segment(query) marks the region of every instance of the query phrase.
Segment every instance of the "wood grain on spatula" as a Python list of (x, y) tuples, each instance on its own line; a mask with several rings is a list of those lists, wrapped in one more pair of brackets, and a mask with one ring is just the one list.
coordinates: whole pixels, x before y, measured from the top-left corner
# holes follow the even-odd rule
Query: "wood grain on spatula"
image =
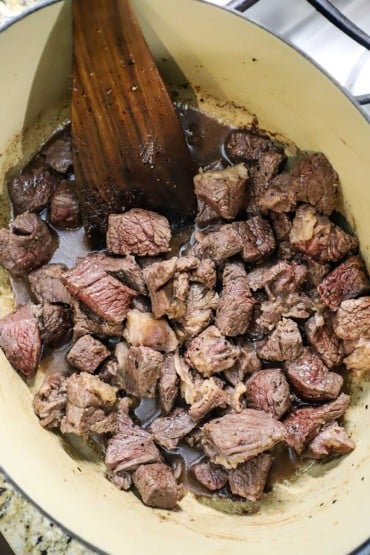
[(118, 213), (135, 206), (155, 210), (165, 215), (174, 223), (186, 221), (193, 214), (195, 203), (192, 182), (192, 163), (180, 122), (128, 0), (73, 0), (74, 37), (73, 58), (72, 131), (75, 174), (87, 236), (97, 245), (104, 243), (108, 213)]

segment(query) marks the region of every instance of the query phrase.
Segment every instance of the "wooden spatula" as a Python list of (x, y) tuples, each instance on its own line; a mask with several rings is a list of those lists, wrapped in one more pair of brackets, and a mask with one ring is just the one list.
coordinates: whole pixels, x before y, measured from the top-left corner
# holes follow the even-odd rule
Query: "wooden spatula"
[(84, 224), (87, 235), (95, 246), (104, 244), (108, 213), (117, 213), (132, 207), (148, 208), (164, 214), (173, 222), (183, 223), (193, 214), (195, 201), (192, 184), (192, 163), (180, 122), (128, 0), (73, 0), (74, 43), (73, 54), (72, 129), (75, 174), (83, 215)]

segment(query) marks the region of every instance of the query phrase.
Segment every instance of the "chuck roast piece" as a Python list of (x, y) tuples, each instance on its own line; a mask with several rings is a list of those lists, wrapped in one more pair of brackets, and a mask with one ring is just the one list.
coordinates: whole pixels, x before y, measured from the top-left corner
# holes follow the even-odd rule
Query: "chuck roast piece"
[(69, 133), (64, 133), (63, 135), (55, 140), (49, 145), (45, 148), (44, 148), (42, 153), (45, 157), (46, 162), (50, 167), (56, 171), (61, 173), (65, 173), (71, 168), (73, 163), (71, 145), (71, 137)]
[(171, 230), (167, 219), (159, 214), (154, 212), (138, 208), (134, 208), (122, 214), (111, 214), (108, 219), (107, 243), (107, 247), (109, 251), (115, 254), (123, 255), (132, 254), (140, 256), (154, 256), (169, 251), (169, 245), (171, 238)]
[(93, 253), (88, 255), (87, 259), (95, 263), (99, 266), (106, 272), (121, 281), (129, 287), (141, 294), (146, 295), (147, 291), (142, 270), (136, 261), (134, 256), (129, 255), (124, 257), (114, 257), (101, 253)]
[(201, 462), (191, 467), (191, 472), (200, 483), (206, 488), (211, 491), (216, 491), (222, 488), (227, 484), (228, 480), (228, 472), (220, 466), (214, 465), (209, 462)]
[(224, 371), (224, 375), (228, 382), (235, 386), (240, 382), (242, 382), (247, 374), (251, 374), (261, 369), (261, 362), (257, 355), (255, 345), (247, 339), (243, 338), (238, 338), (237, 343), (240, 350), (240, 353), (234, 366), (228, 370)]
[(152, 313), (145, 313), (135, 309), (128, 311), (126, 325), (124, 332), (125, 339), (133, 346), (146, 346), (161, 352), (169, 353), (175, 351), (178, 345), (178, 341), (174, 332), (165, 319), (155, 319)]
[(262, 453), (247, 462), (240, 465), (236, 468), (229, 471), (229, 484), (232, 493), (250, 501), (256, 501), (262, 497), (264, 489), (272, 463), (272, 456), (266, 453)]
[(328, 262), (339, 262), (348, 254), (356, 249), (358, 245), (358, 241), (352, 236), (346, 233), (339, 227), (334, 224), (325, 216), (318, 214), (312, 206), (306, 205), (302, 205), (297, 208), (290, 234), (290, 242), (298, 251), (312, 257), (318, 261), (323, 263)]
[(132, 299), (137, 293), (106, 272), (94, 257), (87, 257), (79, 260), (76, 266), (64, 273), (62, 277), (64, 283), (69, 292), (83, 303), (100, 317), (114, 324), (118, 324), (123, 321), (129, 309)]
[(50, 170), (41, 159), (36, 159), (31, 165), (18, 176), (15, 177), (8, 185), (8, 191), (15, 215), (27, 212), (40, 212), (48, 204), (52, 194), (58, 182), (57, 178)]
[(85, 438), (91, 433), (102, 434), (116, 431), (117, 423), (117, 418), (115, 410), (116, 398), (116, 394), (113, 388), (109, 385), (101, 381), (98, 377), (82, 371), (80, 374), (72, 374), (67, 380), (67, 398), (66, 415), (61, 422), (61, 429), (62, 433), (73, 433)]
[(81, 217), (75, 182), (67, 180), (63, 180), (56, 188), (50, 200), (50, 221), (57, 229), (75, 229), (81, 226)]
[(198, 206), (197, 214), (195, 219), (195, 223), (201, 228), (218, 222), (222, 219), (218, 212), (205, 203), (203, 200), (197, 199), (197, 208)]
[(75, 341), (81, 337), (88, 334), (104, 337), (108, 336), (121, 337), (123, 333), (123, 325), (122, 321), (117, 324), (107, 321), (88, 309), (85, 305), (74, 299), (72, 302), (74, 315), (73, 320), (74, 323), (73, 328), (73, 340)]
[(31, 272), (28, 277), (32, 291), (38, 302), (60, 303), (67, 304), (71, 304), (71, 297), (61, 280), (62, 275), (66, 268), (63, 264), (49, 264)]
[(344, 363), (347, 369), (348, 370), (360, 376), (365, 372), (368, 372), (370, 369), (370, 340), (360, 338), (355, 344), (351, 353), (344, 359)]
[(184, 489), (182, 485), (178, 485), (171, 469), (166, 465), (162, 463), (141, 465), (133, 474), (133, 482), (137, 489), (143, 502), (148, 506), (166, 509), (173, 509), (183, 497), (185, 493)]
[(232, 413), (210, 421), (202, 427), (203, 436), (202, 443), (205, 452), (212, 462), (219, 464), (227, 468), (236, 468), (239, 464), (249, 460), (261, 453), (272, 448), (276, 444), (285, 439), (285, 432), (284, 425), (270, 415), (262, 411), (251, 409), (245, 409), (238, 414)]
[(250, 130), (236, 130), (231, 132), (225, 146), (228, 157), (235, 162), (240, 161), (253, 162), (257, 162), (264, 153), (272, 149), (276, 145), (267, 135)]
[(178, 321), (177, 330), (183, 335), (186, 340), (196, 336), (209, 326), (212, 318), (213, 312), (219, 305), (219, 298), (217, 293), (209, 289), (204, 285), (200, 283), (192, 283), (187, 294), (185, 311), (183, 315)]
[(341, 393), (337, 399), (331, 402), (318, 407), (310, 407), (298, 409), (291, 414), (285, 419), (284, 423), (286, 430), (286, 442), (300, 455), (305, 448), (313, 439), (324, 425), (332, 422), (341, 417), (349, 406), (350, 398), (347, 394)]
[(195, 193), (198, 199), (203, 201), (224, 219), (234, 219), (244, 206), (245, 200), (245, 188), (248, 177), (248, 169), (242, 164), (220, 170), (218, 169), (198, 173), (194, 178)]
[(191, 417), (189, 413), (185, 409), (177, 408), (169, 416), (156, 418), (150, 425), (149, 429), (153, 436), (156, 443), (165, 448), (170, 450), (176, 448), (180, 440), (190, 433), (195, 428), (197, 424)]
[(294, 388), (302, 398), (312, 401), (326, 401), (337, 398), (343, 385), (343, 379), (339, 374), (329, 371), (322, 361), (320, 357), (309, 348), (305, 347), (298, 358), (286, 364), (286, 371), (288, 379)]
[(249, 167), (250, 177), (248, 184), (247, 205), (247, 214), (255, 215), (260, 212), (260, 201), (264, 194), (270, 187), (270, 182), (278, 173), (285, 159), (285, 155), (281, 152), (274, 149), (271, 149), (261, 155), (256, 165)]
[(256, 319), (256, 324), (264, 334), (273, 330), (282, 317), (304, 319), (308, 318), (313, 309), (313, 302), (311, 298), (304, 293), (287, 293), (289, 294), (279, 296), (273, 300), (263, 301), (260, 306), (260, 313)]
[(277, 368), (256, 371), (246, 382), (247, 405), (251, 408), (264, 411), (279, 419), (290, 409), (291, 403), (291, 398), (289, 385), (281, 369)]
[(55, 373), (44, 376), (45, 378), (40, 388), (35, 395), (33, 401), (33, 408), (35, 413), (38, 417), (42, 426), (49, 429), (58, 428), (65, 413), (67, 402), (66, 381), (66, 377), (60, 374)]
[(302, 352), (302, 338), (299, 331), (298, 326), (293, 320), (284, 318), (278, 323), (275, 329), (269, 337), (259, 353), (260, 358), (271, 361), (285, 361), (294, 360)]
[(225, 260), (239, 253), (243, 249), (242, 239), (235, 225), (233, 224), (225, 224), (217, 231), (212, 231), (201, 238), (199, 242), (195, 244), (195, 252), (200, 258), (211, 259), (217, 264), (219, 264)]
[(352, 300), (346, 300), (342, 302), (336, 315), (334, 322), (334, 331), (338, 337), (344, 340), (356, 340), (360, 338), (370, 338), (370, 296), (367, 296)]
[(355, 448), (355, 443), (348, 435), (344, 428), (336, 422), (334, 422), (323, 427), (316, 437), (310, 443), (305, 454), (308, 457), (316, 459), (324, 458), (330, 455), (338, 455), (347, 454)]
[(35, 306), (28, 302), (27, 304), (19, 307), (14, 312), (7, 315), (0, 320), (0, 345), (10, 363), (14, 368), (27, 377), (33, 377), (37, 369), (41, 353), (41, 341), (38, 320), (35, 314)]
[(138, 397), (149, 398), (155, 398), (156, 395), (157, 383), (159, 379), (163, 362), (163, 355), (149, 347), (141, 346), (130, 347), (128, 355), (127, 369), (125, 375), (125, 389), (127, 393)]
[(38, 317), (38, 320), (41, 340), (44, 345), (59, 346), (69, 338), (72, 327), (72, 312), (69, 306), (46, 303), (35, 309), (35, 313)]
[(18, 277), (26, 275), (35, 268), (47, 263), (50, 259), (56, 247), (56, 243), (51, 232), (46, 224), (42, 221), (40, 217), (33, 213), (23, 213), (15, 218), (15, 219), (10, 225), (8, 230), (4, 229), (0, 229), (0, 262), (11, 275)]
[(235, 336), (245, 334), (250, 322), (255, 302), (250, 290), (246, 272), (243, 264), (239, 262), (230, 262), (225, 265), (223, 276), (223, 286), (221, 298), (217, 309), (216, 318), (216, 325), (224, 336)]
[(230, 343), (220, 332), (215, 326), (210, 326), (198, 336), (191, 340), (185, 354), (185, 359), (188, 364), (200, 372), (203, 376), (207, 377), (232, 367), (234, 365), (239, 353), (239, 349)]
[(111, 354), (105, 345), (90, 335), (85, 335), (76, 341), (68, 353), (67, 360), (72, 366), (83, 372), (94, 373), (102, 362), (108, 358)]
[(286, 294), (290, 292), (296, 292), (297, 290), (307, 277), (307, 267), (304, 265), (295, 263), (289, 264), (284, 261), (280, 261), (272, 265), (261, 266), (254, 269), (248, 273), (248, 281), (252, 291), (256, 291), (260, 289), (264, 288), (269, 296), (274, 298), (275, 295)]
[(275, 250), (276, 244), (275, 238), (271, 227), (267, 219), (257, 215), (246, 221), (236, 222), (232, 224), (235, 228), (240, 236), (242, 245), (241, 256), (246, 263), (256, 263), (261, 261), (268, 257)]
[(311, 346), (314, 347), (328, 368), (340, 365), (342, 363), (344, 355), (344, 351), (342, 342), (334, 332), (331, 321), (328, 317), (326, 321), (323, 316), (317, 313), (307, 321), (305, 326), (306, 336)]
[(330, 264), (327, 263), (323, 264), (314, 260), (311, 257), (307, 256), (303, 258), (304, 262), (307, 266), (308, 270), (307, 278), (308, 284), (315, 288), (320, 285), (325, 276), (329, 273), (330, 269)]
[(159, 384), (159, 394), (161, 406), (164, 412), (167, 414), (173, 409), (174, 404), (179, 392), (179, 379), (176, 372), (175, 365), (175, 355), (171, 354), (165, 356), (161, 369)]
[(369, 290), (369, 281), (364, 264), (359, 256), (353, 256), (348, 259), (337, 267), (323, 279), (317, 289), (323, 302), (332, 310), (337, 310), (343, 300), (351, 299), (363, 294)]

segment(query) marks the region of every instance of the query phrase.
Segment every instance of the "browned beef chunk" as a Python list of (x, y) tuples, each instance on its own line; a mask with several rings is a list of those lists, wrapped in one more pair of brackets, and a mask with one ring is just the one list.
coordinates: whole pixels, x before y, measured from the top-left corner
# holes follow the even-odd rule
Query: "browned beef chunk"
[(32, 292), (36, 298), (40, 303), (44, 302), (55, 303), (71, 304), (71, 297), (61, 280), (62, 273), (67, 269), (63, 264), (49, 264), (31, 272), (28, 277)]
[(339, 374), (329, 371), (322, 361), (320, 357), (309, 348), (305, 347), (298, 358), (286, 364), (286, 370), (288, 379), (294, 388), (302, 398), (312, 401), (326, 401), (337, 398), (343, 385), (343, 379)]
[(262, 212), (270, 211), (278, 213), (290, 212), (296, 207), (296, 197), (295, 192), (292, 186), (292, 181), (290, 173), (283, 173), (276, 176), (271, 182), (270, 186), (258, 200), (258, 206)]
[(316, 288), (320, 284), (324, 278), (330, 271), (330, 264), (322, 264), (307, 256), (308, 257), (304, 257), (304, 261), (308, 269), (307, 280), (310, 285)]
[(260, 308), (260, 313), (256, 319), (256, 323), (264, 334), (273, 330), (282, 317), (304, 319), (308, 318), (313, 308), (313, 300), (304, 293), (287, 293), (289, 294), (279, 296), (274, 300), (262, 301)]
[(72, 366), (83, 372), (94, 373), (100, 364), (112, 354), (105, 346), (105, 345), (90, 335), (85, 335), (76, 341), (68, 353), (67, 360)]
[(273, 296), (281, 294), (286, 294), (290, 292), (296, 292), (299, 287), (307, 277), (307, 268), (303, 265), (294, 263), (290, 264), (284, 261), (280, 261), (275, 264), (257, 267), (248, 273), (248, 281), (252, 291), (256, 291), (260, 289), (265, 288), (269, 296)]
[(245, 409), (238, 414), (232, 413), (212, 420), (203, 426), (202, 430), (203, 434), (202, 443), (206, 454), (214, 464), (220, 464), (227, 468), (236, 468), (239, 464), (249, 460), (261, 453), (272, 448), (277, 443), (285, 439), (285, 430), (283, 424), (265, 412), (252, 409)]
[(58, 182), (58, 180), (44, 163), (41, 159), (37, 159), (25, 170), (8, 184), (8, 191), (15, 215), (25, 212), (39, 212), (48, 204), (52, 194)]
[(286, 442), (300, 454), (318, 433), (321, 427), (328, 423), (332, 422), (342, 416), (349, 405), (350, 397), (342, 392), (336, 400), (318, 407), (310, 407), (298, 409), (287, 417), (284, 423), (286, 430)]
[(202, 259), (199, 263), (196, 269), (192, 272), (190, 276), (190, 280), (195, 282), (199, 282), (205, 285), (210, 289), (213, 289), (216, 285), (217, 277), (216, 273), (216, 269), (214, 261), (209, 259)]
[(81, 226), (81, 218), (75, 183), (73, 181), (63, 180), (56, 188), (50, 200), (50, 211), (49, 218), (51, 223), (58, 229), (75, 229)]
[(323, 263), (328, 262), (338, 262), (348, 254), (356, 249), (358, 244), (356, 239), (331, 222), (328, 218), (317, 213), (313, 207), (308, 205), (302, 205), (297, 209), (290, 235), (290, 242), (297, 250)]
[(38, 320), (35, 314), (34, 306), (29, 303), (18, 308), (12, 313), (4, 317), (0, 321), (0, 345), (9, 361), (16, 370), (28, 377), (34, 376), (39, 362), (41, 351), (41, 341)]
[(323, 316), (316, 313), (316, 314), (307, 321), (305, 328), (308, 341), (317, 351), (327, 367), (331, 368), (339, 365), (343, 361), (344, 351), (342, 342), (336, 335), (329, 319), (325, 320)]
[(189, 274), (186, 272), (175, 273), (173, 278), (165, 285), (156, 291), (150, 291), (151, 305), (155, 318), (160, 318), (165, 315), (172, 319), (179, 319), (184, 315), (186, 308), (185, 302), (189, 289)]
[(144, 267), (143, 273), (144, 279), (150, 293), (157, 291), (169, 282), (171, 278), (173, 278), (176, 272), (178, 259), (177, 257), (173, 257), (169, 259), (164, 261), (154, 262)]
[(212, 259), (217, 264), (239, 253), (243, 249), (242, 239), (235, 224), (224, 224), (218, 231), (210, 232), (201, 239), (199, 243), (195, 245), (195, 249), (199, 254), (201, 258)]
[(132, 309), (127, 313), (126, 327), (124, 331), (124, 337), (131, 345), (138, 346), (143, 345), (159, 351), (167, 353), (175, 351), (178, 345), (178, 341), (172, 329), (164, 319), (155, 319), (151, 313), (145, 313), (141, 312), (136, 309)]
[(38, 417), (42, 426), (49, 429), (58, 428), (65, 413), (67, 401), (66, 383), (66, 379), (63, 375), (54, 373), (46, 376), (40, 388), (35, 395), (33, 401), (33, 408), (35, 413)]
[(195, 221), (200, 228), (205, 227), (209, 225), (220, 221), (221, 217), (218, 212), (208, 205), (202, 200), (198, 199), (197, 204), (198, 208), (197, 215)]
[(192, 431), (197, 424), (191, 417), (188, 411), (177, 407), (169, 416), (156, 418), (151, 424), (149, 429), (153, 435), (155, 442), (166, 449), (170, 450), (176, 448), (178, 442)]
[(111, 214), (108, 220), (107, 243), (108, 250), (115, 254), (123, 255), (132, 254), (142, 256), (154, 256), (161, 253), (169, 251), (169, 244), (171, 237), (171, 230), (167, 219), (163, 216), (151, 211), (136, 208), (122, 214)]
[(90, 433), (102, 434), (115, 431), (117, 426), (117, 418), (115, 410), (116, 398), (116, 394), (113, 388), (109, 385), (101, 381), (98, 377), (82, 371), (80, 374), (72, 374), (67, 380), (67, 399), (66, 416), (62, 418), (61, 427), (62, 433), (72, 433), (85, 437)]
[(276, 244), (272, 229), (267, 219), (263, 218), (260, 216), (255, 216), (246, 221), (240, 222), (235, 222), (232, 224), (237, 230), (241, 238), (242, 246), (241, 255), (244, 261), (248, 263), (256, 263), (262, 261), (274, 251)]
[(247, 390), (247, 401), (248, 407), (255, 409), (264, 411), (279, 419), (288, 411), (291, 405), (291, 399), (289, 385), (281, 369), (276, 368), (257, 371), (249, 378), (246, 384)]
[(77, 300), (73, 300), (74, 323), (73, 332), (73, 340), (76, 340), (87, 334), (103, 336), (112, 336), (121, 337), (123, 332), (123, 324), (121, 323), (115, 324), (99, 317)]
[(323, 427), (316, 437), (312, 440), (307, 449), (306, 456), (316, 459), (324, 458), (330, 455), (339, 455), (348, 453), (355, 448), (355, 443), (348, 435), (344, 428), (336, 422), (333, 422)]
[(116, 473), (112, 471), (108, 470), (107, 469), (106, 475), (107, 479), (111, 481), (119, 490), (123, 490), (126, 491), (130, 489), (132, 484), (132, 476), (129, 472), (121, 471), (120, 471)]
[(262, 155), (264, 153), (272, 149), (274, 145), (273, 141), (266, 135), (250, 130), (236, 130), (231, 132), (225, 146), (228, 157), (235, 162), (239, 161), (254, 162), (258, 161)]
[(262, 154), (256, 164), (250, 168), (250, 179), (248, 184), (247, 207), (247, 213), (253, 215), (258, 214), (260, 210), (259, 203), (265, 192), (269, 188), (270, 182), (274, 176), (276, 176), (280, 169), (285, 158), (284, 154), (276, 150), (272, 149)]
[(346, 300), (342, 302), (336, 315), (334, 322), (334, 329), (337, 336), (345, 340), (356, 340), (360, 338), (370, 338), (370, 296), (366, 296), (358, 299), (350, 300)]
[(116, 474), (125, 471), (134, 470), (143, 464), (161, 462), (161, 456), (149, 432), (134, 424), (129, 415), (126, 399), (120, 400), (117, 416), (117, 424), (118, 428), (116, 433), (108, 442), (106, 451), (105, 462), (108, 469)]
[(364, 264), (359, 256), (353, 256), (348, 259), (337, 267), (323, 279), (317, 289), (323, 302), (332, 310), (337, 310), (343, 300), (351, 299), (363, 294), (369, 290), (369, 281)]
[(236, 468), (229, 471), (229, 484), (232, 493), (250, 501), (256, 501), (262, 497), (264, 489), (272, 463), (272, 456), (269, 454), (263, 453), (240, 465)]
[(198, 173), (194, 178), (194, 183), (195, 193), (198, 199), (203, 201), (220, 215), (223, 219), (234, 219), (243, 207), (245, 202), (245, 188), (248, 177), (248, 170), (242, 163), (238, 165), (219, 170), (212, 170)]
[(269, 337), (259, 353), (260, 358), (271, 361), (282, 361), (293, 360), (302, 352), (302, 339), (297, 324), (292, 320), (284, 318), (278, 323), (275, 329)]
[(357, 375), (361, 376), (365, 372), (370, 371), (370, 343), (369, 339), (364, 339), (360, 338), (351, 348), (351, 353), (344, 359), (344, 363), (347, 369)]
[(191, 340), (189, 344), (185, 355), (185, 359), (188, 364), (199, 371), (202, 375), (207, 377), (232, 367), (235, 363), (239, 350), (226, 339), (215, 326), (210, 326), (198, 336)]
[(289, 234), (292, 226), (292, 222), (288, 215), (284, 213), (278, 213), (270, 212), (269, 216), (274, 233), (275, 236), (278, 241), (283, 241), (289, 238)]
[(150, 398), (154, 398), (156, 394), (157, 383), (159, 379), (163, 362), (163, 355), (149, 347), (141, 346), (130, 347), (128, 357), (127, 370), (125, 376), (125, 388), (128, 393), (139, 397)]
[(162, 463), (141, 465), (133, 474), (133, 482), (139, 492), (141, 498), (144, 503), (149, 506), (165, 509), (173, 509), (183, 497), (185, 492), (182, 485), (178, 485), (173, 473), (169, 467)]
[(216, 491), (222, 488), (227, 484), (228, 480), (228, 473), (221, 467), (208, 462), (201, 462), (191, 467), (191, 472), (200, 483), (210, 491)]
[(234, 366), (230, 369), (224, 371), (225, 378), (234, 386), (243, 381), (246, 375), (257, 371), (261, 369), (261, 362), (257, 355), (255, 346), (252, 341), (244, 338), (237, 339), (237, 344), (240, 350), (240, 353)]
[(226, 336), (235, 336), (245, 334), (250, 322), (255, 301), (251, 293), (245, 269), (243, 264), (239, 262), (230, 262), (225, 265), (223, 276), (223, 284), (222, 295), (217, 309), (216, 318), (216, 324), (220, 331)]
[(9, 230), (4, 229), (0, 229), (0, 262), (8, 272), (17, 277), (23, 276), (27, 274), (35, 268), (47, 263), (50, 259), (55, 249), (56, 244), (52, 234), (47, 225), (35, 213), (25, 213), (16, 217), (14, 221), (9, 225)]
[(112, 323), (117, 324), (123, 321), (129, 309), (129, 307), (132, 299), (137, 293), (106, 272), (94, 257), (86, 257), (78, 261), (77, 265), (63, 274), (63, 282), (71, 294), (77, 298), (100, 317)]
[(72, 166), (73, 162), (72, 158), (71, 143), (71, 137), (69, 133), (66, 133), (54, 141), (48, 146), (43, 150), (46, 162), (50, 167), (58, 172), (62, 173), (66, 173)]
[(194, 283), (190, 285), (188, 294), (186, 300), (186, 306), (184, 315), (180, 318), (178, 330), (184, 337), (184, 339), (189, 339), (199, 334), (210, 324), (214, 310), (217, 308), (219, 299), (218, 294), (199, 283)]
[(71, 308), (67, 306), (45, 303), (37, 311), (39, 321), (40, 335), (43, 344), (47, 345), (56, 346), (64, 342), (72, 329), (73, 321)]
[(123, 390), (125, 387), (124, 375), (119, 366), (117, 359), (114, 357), (105, 360), (101, 365), (99, 371), (99, 377), (101, 380), (119, 390)]
[(114, 257), (101, 253), (93, 253), (88, 255), (87, 259), (92, 262), (95, 263), (105, 271), (124, 283), (131, 288), (141, 294), (146, 295), (147, 291), (142, 270), (136, 261), (134, 256), (129, 255), (124, 257)]
[(159, 392), (160, 400), (163, 411), (167, 414), (172, 410), (179, 391), (179, 379), (176, 372), (175, 366), (174, 355), (170, 354), (164, 357), (159, 383)]

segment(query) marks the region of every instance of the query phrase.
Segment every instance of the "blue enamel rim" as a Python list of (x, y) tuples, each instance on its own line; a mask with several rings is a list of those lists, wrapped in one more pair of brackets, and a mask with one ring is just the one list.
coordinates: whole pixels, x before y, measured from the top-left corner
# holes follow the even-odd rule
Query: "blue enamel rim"
[[(60, 523), (41, 507), (21, 488), (16, 484), (7, 471), (0, 466), (0, 470), (5, 477), (7, 482), (29, 502), (34, 506), (47, 518), (53, 522), (67, 534), (71, 538), (79, 542), (87, 548), (99, 555), (109, 555), (109, 553), (101, 550), (70, 530)], [(289, 41), (272, 33), (269, 29), (262, 25), (248, 20), (252, 24), (262, 29), (282, 42), (289, 46), (310, 62), (336, 86), (358, 110), (369, 124), (370, 122), (370, 115), (359, 105), (351, 94), (344, 88), (309, 56)], [(26, 10), (22, 13), (0, 24), (0, 32), (3, 32), (21, 20), (46, 7), (59, 2), (63, 0), (41, 0), (38, 4)], [(200, 1), (209, 5), (216, 9), (227, 11), (243, 19), (248, 19), (245, 15), (234, 9), (224, 6), (218, 6), (213, 4), (207, 0), (191, 0), (194, 1)], [(369, 539), (347, 555), (370, 555), (370, 536)]]

